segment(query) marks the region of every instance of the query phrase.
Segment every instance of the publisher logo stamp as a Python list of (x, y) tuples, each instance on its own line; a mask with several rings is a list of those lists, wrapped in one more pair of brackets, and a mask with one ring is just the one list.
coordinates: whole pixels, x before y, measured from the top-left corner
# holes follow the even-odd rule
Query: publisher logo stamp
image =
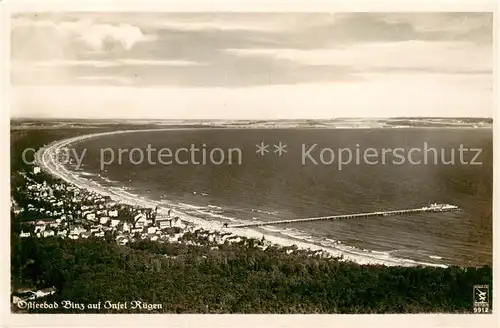
[(487, 285), (474, 285), (473, 288), (473, 309), (474, 313), (488, 313), (490, 312), (489, 305), (489, 286)]

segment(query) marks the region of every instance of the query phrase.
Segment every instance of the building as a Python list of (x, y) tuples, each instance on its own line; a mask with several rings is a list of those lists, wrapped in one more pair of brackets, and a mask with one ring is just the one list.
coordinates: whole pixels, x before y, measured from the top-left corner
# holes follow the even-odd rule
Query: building
[(147, 218), (141, 213), (140, 213), (134, 216), (134, 227), (142, 227), (146, 226), (147, 220)]
[(171, 225), (173, 227), (179, 227), (181, 228), (185, 225), (181, 222), (183, 221), (178, 217), (176, 217), (172, 220)]
[(38, 221), (35, 226), (35, 231), (34, 231), (35, 233), (44, 231), (46, 227), (44, 221)]
[(70, 225), (69, 228), (70, 234), (76, 235), (80, 235), (81, 233), (87, 231), (82, 226), (78, 225)]
[(36, 299), (36, 295), (34, 291), (30, 289), (26, 288), (20, 288), (22, 289), (18, 289), (12, 293), (12, 303), (15, 304), (19, 303), (21, 301), (25, 301), (32, 300)]
[(171, 219), (163, 218), (157, 218), (156, 220), (156, 224), (159, 229), (163, 229), (167, 228), (171, 226)]
[(43, 237), (46, 237), (55, 236), (55, 232), (52, 230), (45, 230), (43, 233)]
[(131, 233), (139, 233), (143, 231), (143, 228), (141, 227), (137, 227), (139, 228), (135, 228), (131, 229)]
[(128, 241), (127, 237), (121, 235), (117, 237), (116, 240), (119, 245), (124, 245), (129, 242)]
[(47, 288), (35, 291), (34, 293), (35, 293), (36, 298), (39, 298), (46, 297), (46, 296), (54, 294), (56, 292), (56, 288), (54, 287), (50, 287), (52, 288)]

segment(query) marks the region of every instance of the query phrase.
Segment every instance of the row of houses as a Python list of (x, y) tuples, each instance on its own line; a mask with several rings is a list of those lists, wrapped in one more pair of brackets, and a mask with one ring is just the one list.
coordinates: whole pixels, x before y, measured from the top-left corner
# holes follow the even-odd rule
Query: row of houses
[(123, 244), (135, 238), (157, 240), (178, 240), (180, 236), (171, 236), (171, 232), (164, 232), (165, 229), (176, 227), (185, 230), (189, 226), (178, 217), (170, 217), (171, 211), (159, 214), (158, 209), (144, 208), (137, 208), (126, 205), (121, 205), (107, 198), (93, 192), (80, 189), (62, 182), (49, 185), (46, 181), (38, 182), (26, 175), (27, 182), (26, 187), (29, 198), (34, 200), (33, 204), (29, 204), (27, 209), (30, 213), (30, 217), (44, 217), (32, 222), (20, 234), (20, 238), (33, 237), (50, 237), (54, 236), (73, 239), (96, 237), (104, 237), (108, 232), (116, 237), (118, 242)]
[(22, 301), (27, 301), (40, 299), (54, 294), (58, 290), (54, 287), (48, 287), (50, 288), (45, 288), (37, 290), (33, 289), (25, 288), (18, 289), (14, 291), (11, 295), (11, 301), (13, 304), (17, 304)]

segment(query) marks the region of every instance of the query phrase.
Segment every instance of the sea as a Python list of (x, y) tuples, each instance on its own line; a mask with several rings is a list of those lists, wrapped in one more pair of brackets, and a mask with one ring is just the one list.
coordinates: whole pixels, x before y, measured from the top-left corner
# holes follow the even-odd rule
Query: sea
[(208, 220), (231, 224), (284, 220), (378, 211), (418, 208), (435, 202), (457, 205), (461, 210), (457, 212), (433, 213), (306, 222), (261, 227), (269, 232), (322, 245), (341, 245), (364, 251), (430, 263), (465, 266), (492, 265), (492, 130), (484, 128), (403, 128), (341, 129), (288, 128), (284, 129), (222, 129), (200, 129), (144, 131), (103, 136), (83, 141), (75, 145), (76, 154), (84, 154), (81, 167), (74, 161), (69, 167), (79, 175), (108, 187), (122, 188), (141, 197), (163, 202), (168, 206)]

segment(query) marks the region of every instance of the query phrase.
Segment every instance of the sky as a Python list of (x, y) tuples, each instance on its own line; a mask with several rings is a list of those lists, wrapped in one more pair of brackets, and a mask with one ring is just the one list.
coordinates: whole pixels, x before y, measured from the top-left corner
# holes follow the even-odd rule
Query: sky
[(11, 117), (73, 118), (211, 119), (283, 119), (353, 117), (434, 116), (445, 117), (491, 117), (493, 112), (492, 14), (486, 13), (194, 13), (22, 13), (11, 16)]

